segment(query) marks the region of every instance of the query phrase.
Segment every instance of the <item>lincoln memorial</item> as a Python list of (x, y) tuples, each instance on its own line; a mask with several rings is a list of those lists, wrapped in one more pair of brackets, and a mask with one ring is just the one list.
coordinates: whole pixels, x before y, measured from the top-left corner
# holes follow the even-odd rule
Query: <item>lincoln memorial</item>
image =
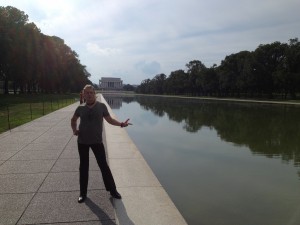
[(122, 90), (123, 86), (123, 82), (120, 78), (106, 77), (101, 77), (101, 80), (99, 80), (99, 85), (100, 89), (105, 90)]

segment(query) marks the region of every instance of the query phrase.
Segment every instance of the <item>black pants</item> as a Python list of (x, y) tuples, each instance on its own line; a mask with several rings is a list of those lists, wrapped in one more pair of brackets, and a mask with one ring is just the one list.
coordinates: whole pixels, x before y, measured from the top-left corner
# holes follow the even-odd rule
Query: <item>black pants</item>
[(82, 196), (86, 196), (87, 194), (88, 181), (89, 171), (89, 148), (91, 148), (94, 154), (101, 171), (105, 187), (107, 191), (111, 191), (116, 190), (116, 186), (110, 169), (107, 163), (105, 151), (103, 143), (99, 144), (97, 144), (87, 145), (78, 143), (78, 148), (80, 159), (80, 168), (79, 166), (80, 176), (79, 180), (80, 186), (80, 195)]

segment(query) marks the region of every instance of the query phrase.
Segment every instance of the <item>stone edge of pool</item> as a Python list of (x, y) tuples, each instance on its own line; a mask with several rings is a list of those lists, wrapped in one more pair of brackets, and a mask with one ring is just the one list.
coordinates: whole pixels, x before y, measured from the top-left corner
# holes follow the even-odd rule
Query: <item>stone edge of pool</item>
[[(158, 180), (138, 149), (127, 133), (126, 128), (122, 128), (110, 125), (106, 122), (104, 122), (104, 136), (107, 152), (109, 164), (114, 177), (118, 190), (122, 196), (122, 200), (113, 200), (115, 211), (116, 220), (119, 225), (125, 224), (128, 225), (139, 225), (143, 224), (147, 225), (151, 224), (160, 225), (185, 225), (187, 224), (185, 220)], [(104, 98), (100, 93), (99, 95), (100, 101), (107, 105), (109, 112), (112, 117), (122, 120), (126, 119), (130, 115), (124, 115), (124, 118), (117, 118)]]

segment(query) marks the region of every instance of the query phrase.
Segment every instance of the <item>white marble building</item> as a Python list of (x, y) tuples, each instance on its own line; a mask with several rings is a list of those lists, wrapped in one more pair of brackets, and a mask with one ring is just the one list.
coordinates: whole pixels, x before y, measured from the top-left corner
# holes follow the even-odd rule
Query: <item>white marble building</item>
[(103, 90), (122, 90), (123, 88), (123, 82), (120, 78), (106, 77), (101, 77), (101, 80), (99, 80), (99, 88)]

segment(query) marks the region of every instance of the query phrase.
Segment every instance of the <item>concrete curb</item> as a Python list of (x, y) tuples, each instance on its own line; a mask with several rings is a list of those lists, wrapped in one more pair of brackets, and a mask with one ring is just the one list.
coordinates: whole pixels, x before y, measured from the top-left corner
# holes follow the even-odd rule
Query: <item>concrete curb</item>
[[(135, 224), (142, 225), (171, 225), (186, 225), (186, 222), (158, 180), (131, 139), (128, 135), (125, 128), (123, 129), (119, 127), (109, 125), (108, 123), (104, 122), (104, 132), (109, 163), (116, 182), (117, 187), (122, 196), (122, 200), (114, 200), (115, 216), (117, 223), (121, 225), (131, 225)], [(99, 95), (100, 101), (107, 105), (109, 112), (115, 119), (116, 117), (102, 95)]]

